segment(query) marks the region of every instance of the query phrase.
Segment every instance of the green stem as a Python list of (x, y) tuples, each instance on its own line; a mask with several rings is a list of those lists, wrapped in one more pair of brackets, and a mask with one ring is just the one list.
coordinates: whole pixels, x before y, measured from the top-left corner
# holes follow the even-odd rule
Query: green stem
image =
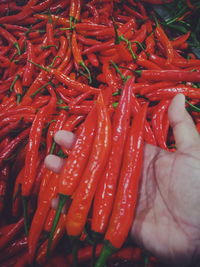
[(23, 209), (24, 224), (24, 227), (25, 235), (28, 236), (28, 219), (27, 208), (27, 204), (28, 200), (27, 197), (23, 196), (21, 196)]
[(45, 66), (42, 66), (30, 60), (26, 60), (28, 61), (34, 65), (42, 69), (43, 70), (47, 71), (48, 73), (49, 71), (49, 69), (44, 67)]
[(115, 252), (116, 252), (117, 249), (113, 247), (109, 241), (105, 241), (105, 243), (101, 252), (100, 256), (97, 261), (95, 265), (95, 267), (104, 267), (105, 264), (108, 258)]
[(128, 49), (132, 56), (133, 60), (136, 60), (137, 58), (137, 57), (133, 51), (131, 46), (131, 42), (123, 36), (118, 37), (125, 42), (126, 42)]
[(55, 47), (57, 51), (58, 47), (55, 45), (48, 45), (46, 46), (41, 46), (42, 51), (43, 50), (53, 47)]
[(59, 220), (62, 209), (65, 204), (68, 197), (69, 196), (63, 195), (60, 194), (59, 197), (59, 201), (58, 205), (54, 219), (53, 223), (49, 237), (48, 243), (47, 246), (47, 252), (46, 257), (49, 258), (51, 249), (52, 242), (55, 231)]
[(53, 153), (55, 149), (56, 145), (55, 141), (53, 141), (50, 151), (50, 154), (54, 154)]
[(16, 48), (19, 56), (21, 54), (20, 47), (19, 49), (19, 44), (18, 43), (14, 43), (14, 45)]
[(112, 61), (110, 61), (113, 66), (118, 74), (119, 74), (124, 84), (130, 77), (131, 76), (124, 76), (120, 70), (116, 63), (111, 60)]
[(88, 79), (90, 84), (92, 83), (92, 80), (90, 71), (83, 61), (82, 60), (79, 64), (81, 65), (79, 66), (82, 66), (86, 71), (88, 75)]
[(54, 64), (56, 59), (59, 58), (62, 60), (63, 59), (59, 56), (55, 56), (52, 61), (52, 63), (47, 67), (52, 68)]
[(52, 83), (50, 82), (45, 83), (43, 86), (42, 86), (36, 91), (32, 94), (31, 95), (30, 97), (33, 98), (44, 88), (48, 85)]
[(192, 108), (189, 109), (195, 112), (200, 112), (200, 108), (199, 108), (192, 104), (187, 100), (184, 101)]
[(10, 91), (13, 91), (13, 88), (16, 82), (20, 77), (19, 75), (16, 75), (12, 83), (11, 82)]
[(17, 102), (18, 105), (20, 103), (22, 99), (22, 95), (21, 94), (17, 94), (16, 96), (17, 98), (16, 102)]

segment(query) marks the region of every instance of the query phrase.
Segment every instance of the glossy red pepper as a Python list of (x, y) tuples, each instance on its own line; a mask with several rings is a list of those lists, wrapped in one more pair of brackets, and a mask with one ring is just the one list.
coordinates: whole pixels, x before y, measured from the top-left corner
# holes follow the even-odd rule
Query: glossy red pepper
[(121, 247), (126, 239), (134, 219), (136, 208), (141, 169), (142, 165), (143, 149), (144, 141), (143, 143), (144, 124), (146, 116), (147, 105), (146, 104), (142, 106), (140, 111), (133, 120), (132, 125), (129, 131), (124, 153), (124, 158), (119, 180), (113, 208), (111, 216), (108, 227), (106, 231), (105, 239), (107, 241), (104, 245), (100, 256), (95, 265), (95, 267), (105, 266), (104, 265), (108, 257), (117, 249)]

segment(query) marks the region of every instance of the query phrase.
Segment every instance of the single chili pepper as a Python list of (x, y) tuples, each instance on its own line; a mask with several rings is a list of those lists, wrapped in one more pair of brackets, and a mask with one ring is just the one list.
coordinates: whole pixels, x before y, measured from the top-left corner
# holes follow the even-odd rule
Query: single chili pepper
[(130, 14), (134, 17), (138, 19), (144, 20), (148, 18), (148, 17), (143, 14), (140, 13), (134, 10), (128, 6), (127, 5), (123, 5), (123, 9), (128, 13)]
[(50, 47), (50, 49), (54, 56), (56, 56), (56, 47), (55, 49), (56, 45), (54, 35), (54, 29), (53, 22), (51, 18), (51, 16), (49, 20), (48, 18), (48, 21), (46, 25), (47, 42), (47, 46), (48, 44)]
[(166, 112), (169, 105), (169, 100), (162, 100), (157, 106), (157, 107), (154, 114), (152, 114), (152, 128), (156, 139), (159, 146), (164, 149), (167, 149), (166, 140), (165, 135), (164, 137), (163, 125), (163, 121), (164, 115)]
[(21, 251), (26, 249), (27, 247), (27, 238), (26, 236), (22, 236), (21, 238), (13, 242), (6, 248), (1, 252), (0, 260), (1, 262), (6, 259), (12, 257), (17, 254), (21, 252)]
[(34, 62), (35, 58), (33, 46), (29, 40), (27, 40), (27, 64), (26, 64), (23, 76), (22, 85), (25, 86), (30, 86), (31, 82), (32, 83), (34, 76), (34, 68), (33, 64), (30, 63), (30, 60), (33, 60)]
[(106, 233), (105, 238), (106, 241), (103, 248), (100, 256), (95, 265), (96, 267), (103, 266), (110, 255), (122, 246), (127, 236), (133, 221), (135, 213), (138, 194), (139, 181), (142, 164), (143, 150), (144, 141), (143, 143), (144, 124), (146, 115), (147, 106), (146, 104), (142, 106), (140, 111), (133, 120), (132, 125), (128, 134), (128, 138), (126, 144), (123, 162), (114, 204), (111, 217), (109, 223)]
[(165, 59), (154, 54), (149, 54), (148, 56), (150, 61), (152, 61), (158, 65), (163, 69), (170, 70), (170, 69), (173, 70), (177, 70), (180, 69), (173, 64), (175, 63), (171, 64), (166, 64), (166, 59)]
[(73, 30), (71, 44), (72, 49), (72, 53), (74, 57), (75, 62), (78, 66), (79, 65), (85, 69), (87, 74), (88, 74), (88, 78), (90, 84), (92, 81), (90, 72), (88, 68), (85, 64), (82, 58), (81, 53), (79, 49), (76, 36), (76, 32), (74, 31)]
[(180, 36), (178, 36), (178, 37), (171, 41), (172, 46), (174, 47), (178, 47), (184, 43), (186, 42), (186, 41), (189, 37), (191, 33), (189, 30), (188, 32)]
[[(67, 64), (69, 68), (70, 64), (70, 63), (72, 51), (71, 46), (69, 46), (67, 50), (67, 52), (62, 62), (58, 68), (58, 71), (64, 71), (65, 68), (65, 72), (64, 72), (67, 76), (66, 71), (67, 73)], [(73, 65), (72, 66), (73, 68)], [(70, 74), (70, 71), (69, 72)]]
[(155, 51), (155, 44), (156, 44), (155, 42), (154, 33), (152, 33), (148, 35), (145, 41), (145, 43), (146, 47), (145, 52), (149, 54), (153, 54)]
[(8, 158), (13, 152), (21, 143), (28, 135), (30, 130), (30, 128), (28, 128), (24, 130), (16, 137), (5, 147), (4, 148), (0, 153), (0, 166), (2, 167), (4, 163), (5, 160), (8, 159)]
[(97, 40), (90, 38), (86, 38), (83, 36), (79, 34), (77, 34), (77, 40), (81, 42), (83, 44), (88, 46), (93, 45), (100, 44), (101, 42)]
[(1, 140), (7, 135), (11, 132), (16, 129), (21, 125), (20, 121), (15, 121), (17, 122), (14, 122), (11, 124), (6, 125), (6, 126), (1, 129), (0, 130), (0, 140)]
[(12, 243), (13, 237), (14, 237), (22, 230), (24, 222), (24, 220), (22, 217), (18, 222), (14, 224), (12, 228), (10, 229), (9, 230), (6, 234), (7, 235), (2, 236), (0, 239), (0, 249), (2, 249), (7, 246), (11, 241)]
[(87, 54), (87, 57), (92, 66), (97, 67), (99, 67), (99, 61), (97, 56), (93, 53), (89, 54)]
[[(148, 121), (146, 120), (145, 119), (144, 126), (144, 140), (148, 143), (156, 146), (156, 140), (152, 130)], [(133, 115), (136, 116), (140, 109), (140, 104), (134, 94), (132, 92), (132, 106), (131, 104)]]
[[(92, 87), (82, 83), (77, 82), (71, 79), (67, 76), (61, 72), (55, 69), (51, 69), (42, 67), (42, 68), (51, 74), (55, 76), (55, 78), (59, 80), (59, 81), (72, 88), (82, 92), (88, 91), (90, 90), (92, 94), (96, 94), (100, 92), (100, 90), (96, 88)], [(34, 64), (41, 68), (41, 66), (37, 64), (32, 62)]]
[(185, 81), (190, 82), (200, 82), (200, 72), (196, 72), (181, 70), (141, 70), (135, 72), (139, 74), (140, 74), (142, 79), (146, 81), (170, 81), (181, 82)]
[[(51, 14), (51, 20), (53, 21), (54, 25), (61, 25), (66, 27), (70, 27), (70, 21), (67, 19), (63, 17)], [(49, 17), (48, 15), (44, 14), (34, 14), (34, 16), (35, 18), (48, 21)]]
[[(73, 149), (72, 150), (60, 173), (58, 192), (59, 192), (59, 202), (57, 211), (50, 236), (49, 247), (50, 247), (54, 232), (59, 219), (60, 213), (66, 201), (74, 192), (78, 185), (87, 161), (88, 159), (96, 128), (95, 118), (96, 112), (96, 108), (94, 107), (88, 116), (85, 122), (81, 132), (77, 139)], [(66, 125), (65, 128), (66, 130)]]
[(92, 227), (94, 242), (97, 242), (96, 238), (98, 237), (98, 233), (102, 234), (105, 232), (108, 222), (114, 197), (117, 184), (117, 181), (120, 169), (124, 147), (125, 142), (130, 121), (130, 112), (131, 104), (132, 86), (134, 82), (134, 78), (130, 78), (125, 84), (113, 119), (113, 123), (112, 130), (113, 128), (112, 137), (111, 150), (106, 168), (102, 175), (99, 185), (95, 194), (93, 209), (92, 222)]
[(80, 21), (81, 6), (81, 0), (76, 0), (76, 11), (74, 19), (74, 21), (76, 24), (79, 20)]
[(113, 92), (117, 91), (121, 86), (121, 83), (117, 80), (116, 75), (114, 75), (110, 67), (110, 64), (107, 62), (103, 64), (102, 71), (103, 73), (107, 84), (112, 88)]
[(166, 88), (171, 86), (175, 86), (177, 84), (173, 82), (160, 81), (162, 82), (158, 82), (151, 84), (146, 84), (146, 86), (145, 87), (141, 87), (140, 91), (139, 89), (138, 91), (141, 95), (145, 95), (155, 90), (162, 88)]
[[(65, 231), (65, 227), (66, 215), (64, 214), (62, 214), (59, 221), (55, 231), (54, 238), (53, 236), (51, 251), (55, 248), (62, 237), (64, 235)], [(38, 263), (43, 265), (46, 259), (46, 256), (48, 248), (48, 240), (43, 243), (38, 252), (38, 256), (37, 256), (36, 260)]]
[(38, 4), (31, 7), (31, 10), (32, 8), (35, 12), (39, 12), (47, 10), (51, 5), (53, 2), (53, 0), (46, 0), (43, 2)]
[(162, 68), (158, 65), (144, 58), (140, 57), (137, 58), (137, 63), (138, 65), (148, 69), (155, 70), (162, 70)]
[(7, 117), (11, 115), (14, 115), (19, 114), (23, 115), (24, 113), (29, 114), (31, 115), (35, 113), (35, 109), (33, 107), (27, 106), (17, 106), (19, 107), (14, 107), (4, 111), (4, 110), (0, 113), (0, 117), (1, 121), (2, 119)]
[(36, 211), (32, 220), (28, 238), (29, 259), (29, 264), (33, 261), (35, 254), (35, 253), (37, 246), (38, 241), (45, 222), (46, 216), (47, 216), (51, 206), (51, 202), (54, 197), (56, 196), (57, 192), (57, 188), (59, 179), (59, 175), (54, 173), (49, 181), (41, 198)]
[(56, 56), (56, 60), (54, 62), (53, 66), (56, 67), (62, 62), (64, 58), (68, 47), (68, 43), (67, 39), (63, 36), (60, 36), (59, 40), (60, 42), (60, 48)]
[(171, 64), (173, 60), (174, 55), (172, 43), (171, 42), (164, 31), (160, 25), (157, 25), (156, 29), (155, 30), (155, 35), (161, 43), (163, 46), (166, 52), (166, 55), (167, 59), (166, 64)]
[(42, 131), (45, 122), (48, 116), (51, 115), (55, 108), (56, 102), (56, 96), (54, 91), (51, 87), (50, 94), (51, 92), (51, 99), (47, 106), (43, 107), (45, 108), (40, 109), (36, 115), (30, 130), (28, 148), (27, 155), (25, 161), (25, 171), (24, 180), (22, 184), (22, 196), (25, 197), (29, 196), (33, 185), (36, 173), (36, 162), (38, 157), (38, 153)]
[(9, 165), (6, 165), (2, 170), (1, 168), (0, 175), (0, 215), (5, 207), (5, 202), (4, 204), (5, 200), (6, 192), (8, 184), (9, 175), (10, 173), (10, 169)]
[[(96, 189), (98, 183), (110, 151), (111, 129), (110, 120), (109, 115), (103, 100), (103, 96), (100, 94), (97, 101), (98, 127), (90, 157), (87, 165), (82, 177), (81, 181), (76, 190), (74, 195), (73, 200), (67, 214), (66, 225), (67, 233), (72, 237), (76, 239), (81, 233), (83, 230), (87, 217)], [(74, 260), (76, 263), (76, 252), (74, 255)]]
[(71, 29), (72, 27), (72, 22), (74, 21), (76, 12), (77, 2), (76, 0), (72, 0), (70, 3), (69, 17), (70, 27)]
[(184, 68), (193, 67), (195, 68), (196, 67), (200, 66), (200, 60), (198, 59), (189, 59), (189, 60), (182, 58), (184, 59), (179, 59), (181, 58), (174, 60), (173, 64), (176, 66)]
[(38, 109), (44, 106), (49, 102), (50, 98), (50, 96), (46, 95), (48, 96), (43, 95), (41, 96), (39, 96), (35, 98), (32, 104), (32, 107), (36, 109)]
[(20, 53), (19, 45), (16, 39), (12, 34), (2, 27), (0, 27), (0, 35), (4, 37), (8, 42), (15, 46), (19, 55), (20, 55), (21, 51)]

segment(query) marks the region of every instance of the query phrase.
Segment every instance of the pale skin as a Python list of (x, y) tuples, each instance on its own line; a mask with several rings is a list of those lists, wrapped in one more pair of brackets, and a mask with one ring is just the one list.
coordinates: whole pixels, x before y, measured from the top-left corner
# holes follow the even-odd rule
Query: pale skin
[[(179, 93), (172, 101), (168, 111), (170, 123), (175, 137), (177, 152), (169, 152), (148, 144), (145, 144), (143, 165), (141, 177), (140, 190), (136, 214), (131, 231), (131, 236), (136, 243), (147, 250), (167, 264), (171, 266), (194, 266), (193, 262), (199, 259), (200, 251), (200, 137), (190, 116), (184, 108), (185, 99), (183, 95)], [(55, 134), (55, 140), (57, 143), (67, 147), (72, 147), (76, 137), (70, 132), (60, 131)], [(48, 155), (45, 160), (46, 166), (50, 169), (58, 173), (63, 166), (63, 160), (53, 155)]]

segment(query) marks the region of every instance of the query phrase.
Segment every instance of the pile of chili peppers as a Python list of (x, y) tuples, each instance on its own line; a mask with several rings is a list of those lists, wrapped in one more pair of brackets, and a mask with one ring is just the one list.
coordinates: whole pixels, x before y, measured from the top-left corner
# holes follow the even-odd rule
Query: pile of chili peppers
[[(130, 243), (128, 235), (135, 213), (142, 162), (144, 141), (172, 152), (176, 150), (174, 139), (168, 120), (167, 110), (171, 100), (177, 93), (183, 93), (187, 98), (186, 106), (195, 121), (196, 127), (200, 132), (200, 60), (191, 52), (187, 41), (191, 34), (190, 30), (182, 34), (166, 30), (153, 11), (153, 5), (166, 5), (174, 1), (166, 0), (121, 1), (117, 0), (86, 1), (76, 0), (30, 0), (24, 1), (0, 0), (0, 173), (0, 266), (76, 266), (83, 262), (83, 266), (104, 266), (105, 262), (110, 266), (140, 266), (160, 266), (158, 260), (146, 252)], [(58, 130), (72, 131), (76, 136), (75, 144), (70, 150), (56, 144), (53, 138)], [(65, 158), (65, 164), (59, 174), (47, 169), (44, 164), (44, 159), (49, 153)], [(190, 15), (198, 8), (193, 1), (185, 0), (187, 10), (180, 20)], [(58, 205), (52, 205), (58, 199)]]

